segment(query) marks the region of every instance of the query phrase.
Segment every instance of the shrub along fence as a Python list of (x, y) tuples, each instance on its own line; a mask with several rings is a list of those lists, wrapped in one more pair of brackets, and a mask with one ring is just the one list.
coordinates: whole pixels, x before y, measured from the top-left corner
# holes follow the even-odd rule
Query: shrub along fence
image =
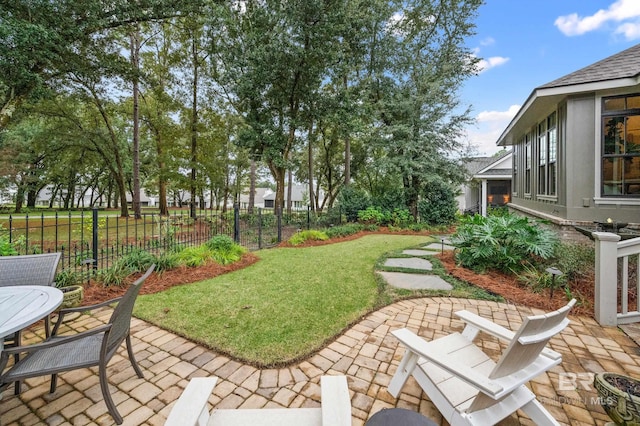
[(167, 217), (155, 213), (143, 214), (141, 219), (125, 218), (96, 209), (55, 215), (11, 215), (6, 219), (0, 218), (0, 247), (13, 248), (17, 254), (28, 254), (54, 252), (62, 252), (60, 270), (90, 271), (107, 268), (121, 257), (135, 250), (144, 250), (157, 255), (187, 247), (200, 245), (217, 235), (228, 235), (237, 243), (251, 250), (272, 247), (289, 238), (301, 229), (320, 228), (340, 224), (343, 217), (339, 209), (318, 213), (307, 210), (284, 213), (270, 209), (254, 208), (252, 212), (236, 207), (224, 213), (210, 210), (200, 210), (194, 220), (187, 211), (175, 211)]

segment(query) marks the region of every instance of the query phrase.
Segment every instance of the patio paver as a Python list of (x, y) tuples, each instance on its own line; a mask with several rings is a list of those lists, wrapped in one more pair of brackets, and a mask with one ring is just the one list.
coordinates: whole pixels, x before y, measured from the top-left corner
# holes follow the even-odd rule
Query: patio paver
[[(440, 424), (446, 424), (414, 380), (410, 378), (397, 400), (389, 394), (386, 388), (400, 361), (404, 351), (390, 332), (406, 326), (429, 340), (462, 329), (463, 324), (452, 314), (457, 310), (466, 309), (512, 328), (518, 327), (525, 315), (538, 314), (540, 310), (503, 303), (453, 298), (421, 298), (397, 302), (369, 314), (329, 345), (307, 359), (285, 368), (260, 370), (229, 358), (138, 319), (132, 320), (132, 339), (145, 380), (137, 379), (127, 359), (124, 345), (109, 365), (111, 393), (127, 425), (161, 425), (191, 377), (215, 375), (220, 378), (209, 401), (215, 407), (316, 407), (320, 405), (319, 379), (322, 374), (346, 374), (352, 403), (352, 425), (363, 425), (368, 418), (383, 408), (400, 407), (418, 411)], [(562, 333), (551, 340), (550, 347), (563, 354), (563, 363), (532, 381), (531, 385), (541, 401), (562, 425), (604, 424), (609, 419), (597, 402), (595, 392), (589, 381), (590, 375), (606, 369), (636, 375), (640, 373), (640, 351), (636, 343), (617, 327), (601, 327), (590, 317), (570, 316), (571, 323)], [(107, 412), (99, 390), (96, 370), (89, 369), (60, 374), (58, 389), (52, 396), (48, 394), (49, 377), (27, 379), (20, 397), (13, 396), (13, 386), (5, 390), (0, 401), (0, 424), (7, 426), (25, 424), (83, 425), (88, 424), (111, 425), (113, 421)], [(503, 347), (501, 342), (481, 334), (482, 345), (496, 356)], [(504, 421), (502, 425), (533, 424), (518, 412)], [(25, 340), (36, 340), (42, 337), (42, 328), (24, 332)], [(105, 323), (111, 310), (106, 309), (94, 318)]]

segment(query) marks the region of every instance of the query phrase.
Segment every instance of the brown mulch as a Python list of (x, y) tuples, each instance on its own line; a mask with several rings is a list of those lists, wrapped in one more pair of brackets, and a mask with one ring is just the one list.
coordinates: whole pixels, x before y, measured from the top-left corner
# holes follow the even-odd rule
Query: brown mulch
[[(552, 299), (548, 290), (536, 294), (518, 282), (517, 277), (509, 275), (496, 271), (490, 271), (480, 274), (456, 264), (453, 252), (446, 252), (437, 256), (449, 274), (457, 278), (482, 288), (494, 294), (500, 295), (507, 301), (514, 304), (537, 308), (547, 311), (558, 309), (567, 304), (567, 297), (562, 289), (555, 290)], [(571, 291), (580, 303), (571, 310), (571, 314), (593, 316), (593, 282), (589, 283), (587, 279), (582, 282), (570, 282)]]
[[(259, 257), (252, 253), (245, 253), (240, 261), (234, 263), (229, 265), (221, 265), (214, 262), (209, 262), (203, 266), (195, 267), (189, 267), (183, 266), (167, 271), (160, 273), (154, 273), (147, 278), (140, 291), (140, 294), (151, 294), (163, 291), (174, 286), (187, 284), (208, 279), (252, 265), (259, 260)], [(105, 301), (121, 296), (126, 291), (127, 285), (105, 287), (97, 283), (92, 282), (88, 285), (85, 284), (83, 304), (88, 305), (96, 304)], [(131, 277), (129, 281), (132, 281), (142, 274), (138, 274)]]
[[(556, 290), (552, 298), (549, 297), (549, 292), (535, 293), (526, 288), (514, 277), (494, 271), (479, 274), (457, 265), (452, 252), (446, 252), (437, 256), (445, 268), (452, 276), (482, 288), (494, 294), (498, 294), (510, 303), (548, 310), (558, 309), (568, 302), (562, 289)], [(160, 274), (154, 273), (147, 279), (142, 288), (140, 294), (150, 294), (160, 292), (177, 285), (181, 285), (212, 278), (222, 274), (238, 270), (253, 264), (259, 260), (258, 256), (250, 252), (243, 255), (241, 260), (233, 264), (224, 266), (211, 262), (199, 267), (189, 267), (183, 266)], [(127, 285), (104, 287), (100, 284), (92, 282), (85, 286), (83, 305), (89, 305), (99, 303), (122, 295), (126, 291)], [(581, 303), (574, 307), (571, 314), (593, 316), (593, 281), (580, 283), (571, 283), (570, 287), (573, 293)], [(337, 243), (356, 239), (373, 232), (364, 231), (345, 237), (335, 238), (325, 241), (308, 241), (295, 247), (307, 247)], [(429, 233), (399, 232), (394, 230), (382, 229), (378, 233), (397, 235), (429, 235)], [(278, 247), (294, 247), (288, 243), (283, 241)], [(131, 282), (141, 274), (129, 278)]]

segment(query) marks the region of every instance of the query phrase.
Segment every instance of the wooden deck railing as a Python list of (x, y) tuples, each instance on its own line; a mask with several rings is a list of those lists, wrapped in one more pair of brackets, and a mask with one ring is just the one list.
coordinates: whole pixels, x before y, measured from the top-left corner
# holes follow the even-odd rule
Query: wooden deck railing
[(595, 265), (596, 273), (594, 306), (596, 319), (600, 325), (613, 326), (640, 321), (640, 237), (621, 241), (621, 237), (617, 234), (602, 232), (593, 232), (596, 248), (596, 254)]

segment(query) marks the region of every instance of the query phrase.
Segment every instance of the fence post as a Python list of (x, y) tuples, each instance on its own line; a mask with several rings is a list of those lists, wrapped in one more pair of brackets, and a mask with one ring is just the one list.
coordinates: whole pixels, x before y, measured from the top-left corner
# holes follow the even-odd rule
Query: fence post
[(262, 249), (262, 209), (260, 208), (258, 208), (258, 249)]
[(282, 208), (280, 207), (276, 207), (277, 225), (277, 241), (278, 243), (282, 242)]
[(234, 240), (238, 245), (240, 242), (240, 231), (239, 226), (240, 228), (239, 209), (239, 204), (235, 203), (234, 206)]
[(617, 272), (617, 245), (621, 238), (618, 234), (602, 232), (592, 232), (595, 243), (595, 290), (594, 307), (596, 320), (600, 325), (607, 326), (617, 326), (617, 287), (618, 283)]
[(92, 249), (93, 253), (92, 255), (93, 265), (93, 269), (96, 270), (98, 269), (98, 255), (99, 251), (98, 242), (98, 209), (94, 207), (92, 210)]

